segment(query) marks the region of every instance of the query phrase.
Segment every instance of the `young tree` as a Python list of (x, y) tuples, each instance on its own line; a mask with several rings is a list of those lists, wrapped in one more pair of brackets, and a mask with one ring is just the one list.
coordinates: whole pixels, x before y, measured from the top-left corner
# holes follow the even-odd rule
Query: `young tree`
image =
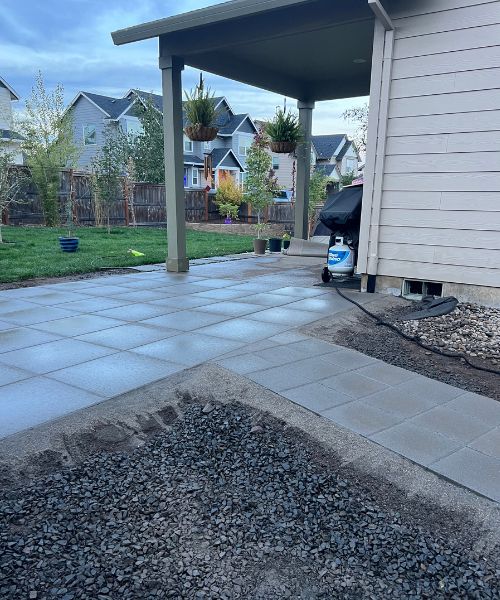
[(226, 217), (226, 219), (237, 218), (238, 216), (238, 209), (243, 200), (243, 193), (239, 185), (237, 185), (233, 177), (226, 175), (220, 179), (216, 192), (215, 203), (217, 205), (220, 215)]
[(91, 182), (94, 198), (94, 208), (97, 222), (101, 221), (101, 214), (106, 219), (108, 234), (110, 233), (110, 212), (112, 205), (119, 197), (121, 186), (121, 179), (126, 170), (128, 155), (128, 145), (126, 136), (122, 132), (107, 124), (103, 133), (103, 143), (100, 149), (92, 161), (92, 171)]
[(267, 141), (265, 137), (261, 132), (255, 135), (254, 140), (248, 151), (246, 164), (247, 174), (244, 188), (247, 202), (251, 204), (253, 208), (257, 210), (257, 223), (256, 225), (257, 235), (259, 239), (266, 224), (262, 222), (262, 216), (263, 210), (273, 202), (273, 198), (276, 191), (275, 186), (275, 181), (272, 171), (272, 159), (270, 154), (266, 151)]
[(59, 222), (58, 190), (59, 186), (60, 170), (67, 166), (74, 166), (80, 150), (73, 140), (72, 116), (70, 112), (65, 112), (63, 88), (59, 83), (52, 92), (46, 90), (41, 71), (36, 77), (30, 98), (26, 102), (26, 116), (20, 120), (18, 127), (23, 138), (22, 147), (31, 176), (41, 198), (43, 212), (46, 226), (56, 226)]
[(0, 142), (0, 244), (3, 244), (2, 227), (2, 216), (9, 206), (19, 201), (18, 194), (23, 186), (27, 181), (26, 175), (19, 169), (13, 166), (15, 156), (4, 144)]
[(309, 225), (310, 232), (315, 223), (316, 209), (317, 205), (325, 202), (327, 195), (327, 186), (330, 180), (320, 170), (314, 170), (310, 177), (309, 190), (309, 203), (308, 207)]
[(356, 130), (353, 137), (355, 145), (360, 152), (365, 152), (367, 143), (368, 123), (369, 105), (367, 103), (360, 107), (355, 107), (345, 111), (342, 115), (344, 119), (353, 123), (356, 125)]
[(142, 126), (142, 132), (131, 136), (129, 140), (131, 156), (134, 162), (135, 174), (138, 181), (161, 184), (165, 182), (164, 175), (164, 139), (162, 113), (156, 108), (151, 96), (146, 96), (142, 98), (144, 103), (136, 102), (137, 111), (138, 117)]

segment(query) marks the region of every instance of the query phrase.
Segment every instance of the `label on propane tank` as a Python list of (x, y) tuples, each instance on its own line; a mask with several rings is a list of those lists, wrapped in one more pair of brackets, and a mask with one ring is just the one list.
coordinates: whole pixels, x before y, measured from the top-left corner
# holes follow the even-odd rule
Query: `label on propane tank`
[(352, 261), (350, 259), (352, 254), (350, 250), (346, 251), (340, 250), (338, 251), (334, 250), (330, 250), (328, 258), (328, 267), (337, 267), (342, 265), (351, 266), (348, 264)]

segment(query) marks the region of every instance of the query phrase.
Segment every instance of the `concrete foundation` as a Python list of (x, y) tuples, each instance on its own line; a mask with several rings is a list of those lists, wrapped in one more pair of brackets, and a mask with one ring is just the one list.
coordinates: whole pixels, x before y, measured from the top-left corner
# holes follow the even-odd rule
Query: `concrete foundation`
[[(486, 306), (495, 307), (500, 307), (500, 288), (464, 284), (458, 283), (443, 282), (443, 296), (453, 296), (462, 302), (470, 302)], [(404, 278), (400, 277), (377, 275), (376, 284), (376, 292), (396, 296), (401, 296), (403, 287)], [(361, 291), (366, 292), (368, 275), (362, 275)], [(411, 278), (413, 282), (416, 279)]]

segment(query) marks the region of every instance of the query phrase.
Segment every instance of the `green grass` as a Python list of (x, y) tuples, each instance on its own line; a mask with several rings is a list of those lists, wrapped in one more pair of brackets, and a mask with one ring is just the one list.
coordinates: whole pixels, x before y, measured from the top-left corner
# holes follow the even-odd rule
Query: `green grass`
[[(105, 268), (125, 267), (164, 262), (167, 251), (167, 235), (165, 229), (153, 228), (135, 228), (115, 227), (109, 235), (106, 229), (90, 228), (75, 228), (71, 233), (80, 238), (79, 250), (75, 253), (65, 253), (60, 250), (58, 236), (67, 234), (63, 228), (12, 227), (2, 226), (4, 244), (0, 244), (0, 282), (4, 283), (33, 278), (62, 276), (72, 274), (93, 272)], [(248, 236), (202, 232), (187, 230), (187, 252), (190, 259), (246, 252), (252, 249), (252, 237)], [(134, 257), (127, 252), (130, 248), (145, 253), (144, 257)]]

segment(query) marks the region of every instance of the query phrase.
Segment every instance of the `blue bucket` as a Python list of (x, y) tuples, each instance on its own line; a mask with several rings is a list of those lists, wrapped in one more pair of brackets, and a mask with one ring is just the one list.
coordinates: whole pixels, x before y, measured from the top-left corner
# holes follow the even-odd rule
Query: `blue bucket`
[(60, 246), (63, 252), (75, 252), (78, 248), (79, 242), (79, 238), (74, 238), (64, 237), (60, 236), (59, 239)]

